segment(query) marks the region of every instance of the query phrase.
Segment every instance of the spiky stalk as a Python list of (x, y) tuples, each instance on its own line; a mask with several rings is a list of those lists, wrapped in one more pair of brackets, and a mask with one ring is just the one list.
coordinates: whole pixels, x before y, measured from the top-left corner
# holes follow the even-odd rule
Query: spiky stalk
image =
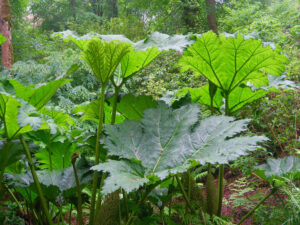
[[(100, 100), (99, 113), (99, 119), (97, 132), (96, 145), (95, 165), (99, 164), (100, 158), (100, 137), (102, 133), (103, 128), (104, 110), (104, 104), (105, 94), (106, 84), (103, 84), (101, 88)], [(93, 177), (92, 192), (91, 202), (90, 211), (90, 216), (89, 220), (90, 225), (92, 225), (94, 224), (95, 212), (96, 198), (98, 179), (98, 171), (94, 171)]]
[(30, 151), (23, 137), (21, 136), (20, 135), (20, 139), (25, 151), (29, 164), (32, 175), (35, 185), (37, 189), (38, 194), (42, 204), (42, 208), (46, 216), (47, 221), (49, 225), (53, 225), (52, 219), (49, 213), (47, 205), (46, 200), (43, 194), (39, 180), (37, 176), (30, 152)]

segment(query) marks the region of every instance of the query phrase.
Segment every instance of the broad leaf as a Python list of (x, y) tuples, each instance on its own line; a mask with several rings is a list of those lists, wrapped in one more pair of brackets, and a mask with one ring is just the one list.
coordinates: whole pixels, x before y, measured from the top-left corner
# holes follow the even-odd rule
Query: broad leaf
[(42, 114), (49, 116), (58, 127), (62, 129), (67, 130), (72, 126), (75, 124), (74, 120), (70, 115), (54, 109), (43, 107), (39, 112)]
[[(6, 167), (7, 167), (12, 164), (20, 160), (22, 155), (24, 155), (24, 152), (23, 147), (19, 141), (11, 141), (9, 145), (8, 158), (7, 157)], [(0, 162), (3, 163), (4, 161), (4, 145), (8, 143), (0, 140)], [(0, 165), (0, 170), (3, 169)]]
[(0, 94), (0, 116), (2, 121), (3, 121), (5, 129), (5, 133), (7, 137), (9, 139), (13, 137), (19, 129), (19, 126), (17, 120), (18, 110), (21, 104), (20, 103), (17, 99), (9, 95), (4, 94)]
[(151, 48), (155, 45), (159, 50), (163, 51), (164, 50), (171, 50), (171, 49), (182, 52), (187, 46), (193, 44), (194, 40), (191, 39), (191, 35), (176, 35), (172, 36), (165, 34), (157, 32), (155, 32), (150, 35), (144, 40), (139, 41), (135, 44), (135, 48), (137, 51), (144, 50)]
[(237, 88), (233, 90), (229, 96), (229, 98), (228, 105), (231, 112), (232, 112), (236, 111), (240, 109), (245, 105), (266, 95), (269, 93), (261, 89), (254, 90), (254, 91), (249, 87), (237, 87)]
[(131, 45), (126, 42), (114, 42), (116, 41), (108, 42), (104, 42), (99, 39), (90, 39), (87, 43), (82, 53), (82, 57), (86, 62), (92, 70), (94, 74), (97, 78), (102, 84), (106, 84), (112, 76), (113, 76), (114, 72), (124, 56), (130, 51)]
[[(81, 119), (84, 121), (88, 120), (91, 121), (98, 123), (99, 119), (99, 113), (100, 101), (99, 99), (89, 103), (88, 105), (80, 105), (73, 109), (73, 113), (75, 113), (81, 115)], [(105, 103), (104, 105), (105, 123), (110, 125), (111, 121), (112, 107)], [(117, 113), (115, 123), (121, 123), (123, 122), (125, 118), (121, 115)]]
[[(198, 88), (184, 88), (176, 93), (176, 97), (180, 98), (188, 93), (190, 93), (192, 103), (197, 102), (210, 106), (211, 104), (211, 97), (209, 93), (209, 86), (208, 84)], [(221, 94), (221, 90), (219, 89), (217, 89), (215, 94), (213, 97), (213, 106), (217, 108), (221, 107), (223, 104), (223, 97)]]
[(214, 32), (208, 32), (197, 39), (195, 43), (186, 50), (185, 54), (178, 64), (182, 66), (182, 70), (185, 71), (190, 69), (195, 72), (195, 75), (203, 75), (212, 82), (224, 91), (229, 92), (241, 84), (244, 83), (250, 82), (257, 87), (265, 86), (268, 85), (268, 79), (267, 74), (280, 75), (284, 70), (284, 64), (287, 63), (287, 58), (268, 46), (264, 47), (261, 41), (252, 39), (245, 40), (242, 35), (238, 34), (236, 38), (229, 37), (227, 38), (222, 34), (219, 38)]
[[(262, 90), (252, 91), (245, 85), (251, 85), (260, 88), (268, 86), (269, 82), (268, 74), (279, 76), (284, 70), (284, 65), (287, 61), (286, 57), (280, 54), (278, 50), (274, 50), (269, 46), (264, 46), (262, 42), (258, 40), (244, 38), (240, 33), (235, 37), (225, 37), (225, 35), (218, 36), (212, 32), (208, 32), (197, 39), (195, 43), (186, 50), (185, 54), (179, 62), (179, 65), (182, 66), (182, 71), (192, 70), (196, 76), (203, 75), (211, 82), (218, 87), (217, 92), (221, 93), (225, 98), (227, 94), (229, 101), (228, 103), (230, 112), (236, 111), (246, 104), (265, 95)], [(207, 93), (208, 88), (206, 88), (206, 96), (202, 98), (205, 105), (210, 97)], [(220, 104), (220, 93), (216, 97)]]
[(59, 37), (63, 39), (63, 40), (67, 42), (71, 41), (76, 44), (79, 48), (84, 49), (86, 44), (90, 39), (99, 38), (104, 41), (108, 41), (106, 42), (113, 41), (120, 41), (124, 42), (133, 43), (132, 41), (127, 38), (123, 35), (102, 35), (95, 33), (89, 33), (85, 35), (81, 36), (78, 36), (74, 31), (66, 30), (67, 31), (60, 32), (56, 32), (52, 35), (55, 37)]
[(149, 35), (145, 40), (141, 40), (135, 43), (130, 40), (123, 35), (102, 35), (95, 33), (89, 33), (83, 36), (79, 36), (74, 32), (69, 30), (65, 30), (67, 31), (53, 33), (53, 36), (62, 38), (63, 40), (67, 42), (71, 41), (76, 44), (79, 48), (84, 49), (88, 41), (92, 39), (98, 38), (104, 41), (119, 41), (126, 42), (131, 44), (135, 47), (136, 51), (144, 51), (155, 46), (161, 51), (166, 50), (171, 50), (171, 49), (182, 52), (187, 46), (193, 44), (195, 40), (192, 40), (192, 35), (177, 35), (171, 36), (163, 33), (155, 32)]
[(111, 193), (117, 190), (121, 187), (124, 187), (124, 190), (128, 193), (139, 188), (149, 181), (144, 175), (145, 171), (143, 167), (139, 164), (133, 163), (127, 160), (118, 161), (112, 160), (108, 160), (107, 162), (99, 164), (97, 167), (93, 167), (97, 170), (107, 172), (111, 174), (105, 181), (105, 184), (101, 192), (105, 194)]
[(148, 109), (149, 108), (155, 108), (157, 104), (152, 98), (151, 96), (140, 95), (140, 96), (135, 97), (131, 94), (129, 94), (124, 96), (118, 104), (117, 107), (117, 111), (126, 118), (132, 120), (141, 120), (144, 110)]
[(32, 105), (38, 109), (41, 109), (53, 96), (60, 87), (71, 81), (70, 79), (66, 79), (65, 75), (59, 77), (55, 80), (47, 83), (39, 84), (35, 85), (25, 86), (21, 84), (16, 80), (10, 80), (10, 82), (14, 87), (15, 88), (17, 97), (21, 98), (28, 102)]
[(282, 88), (283, 89), (290, 89), (292, 90), (296, 88), (297, 87), (295, 83), (295, 82), (288, 80), (284, 79), (287, 77), (285, 75), (279, 76), (280, 77), (269, 75), (268, 74), (269, 84), (267, 87), (263, 87), (264, 90), (269, 90), (274, 91), (278, 90)]
[[(111, 126), (106, 126), (105, 131), (107, 135), (104, 139), (104, 146), (109, 150), (107, 154), (118, 156), (122, 159), (128, 159), (125, 164), (118, 164), (118, 161), (111, 160), (107, 163), (94, 166), (92, 169), (101, 171), (104, 170), (110, 172), (112, 178), (107, 181), (104, 188), (105, 194), (109, 193), (111, 189), (115, 190), (121, 187), (127, 190), (139, 187), (142, 183), (147, 181), (142, 178), (151, 179), (153, 176), (163, 180), (171, 174), (175, 174), (184, 172), (196, 162), (201, 164), (210, 163), (217, 164), (215, 163), (225, 164), (238, 158), (239, 156), (247, 154), (247, 150), (252, 151), (258, 147), (257, 143), (268, 139), (264, 137), (235, 137), (241, 132), (245, 131), (249, 120), (234, 121), (234, 118), (222, 116), (206, 118), (198, 123), (200, 112), (196, 104), (190, 104), (174, 110), (169, 108), (165, 103), (159, 102), (157, 108), (145, 110), (141, 122), (127, 120), (122, 124)], [(132, 174), (133, 177), (140, 173), (140, 178), (136, 184), (127, 185), (126, 182), (121, 183), (114, 179), (116, 171), (123, 171), (124, 176), (130, 177), (129, 168), (135, 168), (140, 163), (143, 169), (139, 169), (137, 173)]]
[(300, 158), (298, 157), (293, 156), (290, 156), (286, 157), (277, 159), (273, 159), (271, 158), (267, 159), (267, 163), (259, 166), (255, 167), (255, 173), (267, 180), (273, 180), (270, 178), (278, 178), (292, 175), (295, 179), (300, 177)]
[(125, 78), (131, 76), (145, 67), (157, 57), (161, 52), (154, 46), (153, 47), (148, 49), (145, 51), (137, 51), (139, 52), (132, 51), (123, 57), (121, 63), (122, 77)]
[[(42, 187), (43, 192), (48, 200), (55, 201), (57, 197), (61, 194), (65, 197), (69, 197), (76, 194), (75, 190), (76, 186), (75, 176), (74, 175), (73, 168), (69, 166), (69, 168), (61, 170), (57, 170), (49, 171), (47, 170), (37, 171), (37, 175)], [(36, 192), (34, 182), (31, 174), (32, 173), (28, 172), (24, 174), (6, 174), (6, 180), (11, 180), (11, 185), (24, 188), (28, 188)], [(85, 184), (92, 179), (92, 171), (89, 170), (89, 165), (87, 161), (82, 157), (76, 164), (77, 171), (78, 173), (79, 181), (81, 185)]]
[(195, 128), (195, 130), (191, 136), (191, 140), (195, 151), (190, 157), (190, 159), (198, 162), (202, 165), (206, 163), (217, 164), (227, 164), (228, 162), (236, 160), (236, 159), (241, 156), (249, 154), (247, 151), (252, 151), (256, 150), (260, 146), (256, 143), (266, 141), (269, 139), (263, 136), (250, 136), (236, 137), (236, 135), (247, 130), (247, 126), (250, 121), (246, 119), (234, 121), (236, 120), (232, 117), (220, 116), (212, 116), (200, 121), (200, 125)]
[(35, 156), (40, 164), (40, 168), (45, 169), (50, 169), (50, 161), (49, 156), (51, 153), (52, 169), (56, 170), (59, 169), (63, 169), (71, 166), (71, 157), (74, 152), (76, 149), (76, 143), (72, 143), (66, 140), (63, 142), (56, 142), (48, 143), (47, 147), (43, 148), (40, 152), (36, 153)]

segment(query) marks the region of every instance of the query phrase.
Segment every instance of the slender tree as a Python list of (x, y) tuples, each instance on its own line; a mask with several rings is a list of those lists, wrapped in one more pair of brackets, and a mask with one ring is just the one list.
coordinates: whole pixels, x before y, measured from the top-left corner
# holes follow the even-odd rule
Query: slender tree
[(76, 20), (76, 16), (75, 5), (75, 0), (69, 0), (72, 11), (72, 14), (74, 18), (74, 20)]
[(105, 6), (107, 12), (104, 14), (106, 14), (108, 18), (118, 17), (118, 0), (106, 0), (105, 4), (106, 8)]
[(207, 12), (208, 28), (217, 34), (218, 34), (218, 30), (216, 18), (216, 9), (215, 4), (216, 6), (215, 0), (205, 0), (206, 4)]
[(4, 67), (11, 68), (13, 63), (13, 55), (12, 36), (12, 27), (10, 11), (10, 7), (9, 0), (0, 0), (0, 31), (3, 36), (7, 39), (5, 43), (1, 45), (2, 49), (2, 66)]

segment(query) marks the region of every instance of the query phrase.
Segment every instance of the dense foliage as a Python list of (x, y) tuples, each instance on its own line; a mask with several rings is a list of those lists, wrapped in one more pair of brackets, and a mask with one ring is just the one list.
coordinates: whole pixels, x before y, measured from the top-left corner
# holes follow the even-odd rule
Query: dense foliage
[[(299, 224), (300, 213), (299, 106), (300, 37), (299, 16), (299, 2), (290, 0), (225, 0), (221, 1), (201, 0), (32, 0), (10, 0), (14, 65), (10, 68), (2, 68), (0, 82), (0, 224), (80, 224), (100, 225), (138, 224)], [(0, 34), (0, 46), (8, 39)], [(217, 21), (217, 30), (212, 27), (213, 20)]]

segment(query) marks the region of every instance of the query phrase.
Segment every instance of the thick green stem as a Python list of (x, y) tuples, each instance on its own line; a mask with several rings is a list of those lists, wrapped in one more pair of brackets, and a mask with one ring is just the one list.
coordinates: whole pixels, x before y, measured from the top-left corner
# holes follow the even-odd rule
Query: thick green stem
[[(142, 208), (141, 207), (149, 194), (150, 194), (151, 191), (160, 184), (163, 182), (161, 181), (159, 182), (155, 184), (154, 184), (148, 188), (145, 192), (143, 196), (140, 200), (138, 204), (138, 208)], [(136, 211), (135, 211), (133, 212), (132, 212), (126, 224), (127, 225), (128, 225), (132, 224), (134, 217), (136, 213)]]
[(123, 197), (125, 209), (125, 221), (128, 221), (129, 215), (128, 205), (127, 198), (127, 194), (124, 190), (123, 188), (122, 191)]
[(72, 202), (70, 205), (69, 218), (69, 225), (71, 225), (72, 213)]
[(260, 201), (257, 203), (255, 207), (251, 210), (239, 221), (237, 225), (243, 224), (241, 223), (243, 222), (254, 213), (255, 210), (260, 207), (260, 205), (264, 202), (278, 190), (278, 188), (273, 188), (271, 192), (267, 195)]
[(218, 186), (218, 194), (219, 198), (218, 203), (218, 207), (217, 216), (221, 216), (222, 207), (223, 195), (223, 188), (224, 172), (224, 165), (220, 165), (219, 169)]
[(101, 190), (104, 183), (105, 177), (106, 179), (106, 174), (103, 173), (100, 181), (100, 185), (98, 197), (96, 204), (96, 211), (94, 220), (95, 219), (96, 219), (97, 214), (100, 210), (101, 205), (102, 203), (102, 199)]
[(170, 194), (170, 198), (169, 209), (169, 217), (171, 217), (172, 211), (172, 202), (173, 194), (174, 180), (174, 176), (172, 179), (172, 184), (173, 185), (169, 186), (168, 194)]
[[(223, 188), (224, 170), (224, 165), (220, 165), (219, 169), (218, 186), (218, 192), (219, 196), (218, 201), (218, 207), (217, 216), (221, 216), (222, 207), (223, 199)], [(229, 100), (229, 96), (227, 93), (225, 96), (225, 114), (226, 116), (230, 116)]]
[(76, 159), (75, 159), (73, 160), (72, 161), (72, 165), (74, 173), (76, 183), (77, 197), (78, 202), (77, 211), (77, 224), (82, 225), (83, 225), (82, 207), (82, 203), (81, 190), (81, 186), (80, 184), (78, 175), (75, 163)]
[(44, 196), (41, 188), (40, 183), (37, 176), (31, 156), (30, 151), (23, 137), (21, 136), (20, 135), (20, 139), (24, 148), (29, 164), (33, 178), (38, 194), (42, 204), (42, 208), (46, 216), (47, 221), (49, 225), (53, 225), (52, 219), (50, 216), (47, 205), (46, 200)]
[(181, 191), (186, 202), (192, 213), (196, 213), (195, 212), (191, 204), (187, 194), (184, 189), (182, 182), (181, 183), (180, 179), (178, 175), (174, 176), (176, 177), (177, 182), (179, 185)]
[[(5, 170), (8, 160), (9, 150), (10, 144), (10, 140), (8, 140), (5, 145), (2, 151), (4, 151), (3, 156), (4, 154), (4, 158), (2, 163), (1, 161), (0, 172), (0, 194), (4, 186), (4, 184), (2, 183)], [(0, 199), (1, 201), (1, 197), (0, 195)]]
[(120, 90), (120, 86), (115, 86), (115, 90), (112, 106), (113, 107), (112, 110), (111, 124), (112, 126), (115, 122), (117, 107), (118, 98)]
[[(190, 170), (187, 171), (188, 179), (188, 185), (187, 196), (190, 202), (191, 200), (191, 179), (192, 179)], [(188, 207), (186, 207), (186, 213), (188, 211)]]
[(6, 188), (7, 190), (10, 194), (14, 200), (17, 204), (21, 213), (23, 213), (23, 210), (21, 204), (16, 197), (12, 191), (7, 187)]
[[(105, 93), (106, 85), (102, 83), (100, 99), (99, 114), (99, 120), (97, 132), (96, 145), (95, 165), (99, 164), (100, 158), (100, 137), (102, 133), (103, 127), (104, 109), (104, 105)], [(91, 200), (89, 224), (92, 225), (94, 224), (95, 210), (96, 198), (98, 179), (98, 171), (94, 171), (93, 178), (92, 191), (92, 195)]]

